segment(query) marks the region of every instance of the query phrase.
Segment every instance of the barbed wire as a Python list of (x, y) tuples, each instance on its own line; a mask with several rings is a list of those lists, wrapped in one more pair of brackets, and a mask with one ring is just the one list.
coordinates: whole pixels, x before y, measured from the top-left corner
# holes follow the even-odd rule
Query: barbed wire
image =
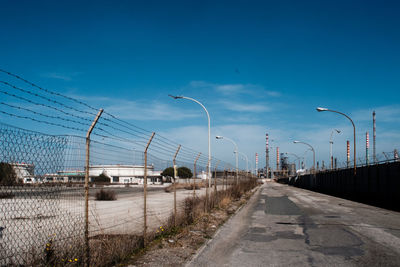
[[(29, 113), (29, 115), (16, 114), (10, 111), (0, 111), (2, 114), (16, 118), (23, 119), (52, 126), (55, 126), (81, 133), (85, 133), (87, 129), (66, 125), (71, 123), (87, 127), (92, 123), (92, 118), (88, 118), (76, 114), (82, 114), (95, 116), (98, 109), (84, 102), (68, 96), (46, 89), (19, 76), (10, 72), (0, 69), (0, 72), (15, 78), (27, 84), (40, 91), (48, 94), (66, 99), (91, 110), (91, 111), (80, 109), (50, 98), (41, 94), (28, 89), (17, 86), (7, 81), (0, 80), (1, 85), (18, 91), (31, 96), (31, 99), (5, 91), (0, 88), (0, 93), (13, 98), (38, 106), (50, 109), (63, 114), (62, 116), (36, 111), (30, 108), (20, 106), (2, 101), (1, 105)], [(133, 147), (145, 147), (152, 132), (124, 120), (119, 119), (118, 117), (104, 110), (103, 114), (93, 132), (93, 136), (113, 141), (119, 143), (123, 143), (133, 145)], [(170, 160), (178, 147), (178, 143), (156, 133), (156, 135), (151, 144), (150, 149), (151, 153), (156, 153)], [(198, 156), (199, 152), (186, 146), (182, 146), (177, 156), (185, 161), (192, 161)], [(198, 164), (208, 165), (208, 156), (202, 153), (198, 160)], [(49, 104), (33, 100), (34, 97), (48, 102)], [(54, 120), (50, 121), (36, 118), (32, 115)], [(212, 156), (211, 165), (219, 160)], [(62, 109), (67, 109), (75, 113), (66, 111)], [(56, 122), (58, 120), (63, 123)]]
[[(71, 97), (66, 96), (59, 93), (48, 90), (37, 85), (17, 75), (2, 69), (0, 69), (0, 72), (2, 72), (8, 75), (16, 78), (34, 87), (38, 88), (38, 89), (46, 92), (47, 93), (65, 98), (66, 99), (68, 99), (77, 103), (85, 106), (93, 110), (97, 110), (95, 111), (99, 110), (95, 108), (90, 106), (83, 102), (78, 100)], [(94, 115), (96, 115), (95, 113)]]

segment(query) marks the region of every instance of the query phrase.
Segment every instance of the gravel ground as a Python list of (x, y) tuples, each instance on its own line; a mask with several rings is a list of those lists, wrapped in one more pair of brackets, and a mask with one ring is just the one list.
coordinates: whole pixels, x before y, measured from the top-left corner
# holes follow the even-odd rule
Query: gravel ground
[(245, 204), (255, 190), (242, 196), (241, 198), (230, 203), (225, 208), (215, 208), (210, 214), (206, 214), (196, 220), (194, 224), (181, 228), (179, 232), (172, 236), (167, 236), (152, 242), (145, 251), (138, 255), (134, 256), (124, 265), (130, 267), (137, 267), (141, 266), (146, 267), (171, 266), (183, 266), (192, 259), (192, 258), (197, 252), (208, 240), (212, 238), (220, 226), (230, 218), (241, 206)]

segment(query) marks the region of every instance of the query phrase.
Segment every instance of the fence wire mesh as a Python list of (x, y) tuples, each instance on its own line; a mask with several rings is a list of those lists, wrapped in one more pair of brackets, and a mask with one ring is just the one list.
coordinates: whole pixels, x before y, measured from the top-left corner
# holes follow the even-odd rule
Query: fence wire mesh
[[(6, 124), (0, 123), (1, 160), (0, 167), (1, 178), (0, 193), (0, 265), (48, 265), (71, 261), (82, 263), (84, 256), (84, 191), (83, 186), (85, 178), (85, 138), (71, 135), (49, 135), (23, 129)], [(144, 210), (143, 203), (144, 154), (134, 147), (130, 148), (114, 142), (106, 143), (104, 139), (91, 141), (90, 152), (89, 175), (91, 179), (89, 198), (89, 235), (94, 241), (98, 236), (113, 235), (131, 235), (140, 236), (143, 231)], [(161, 172), (172, 165), (173, 150), (168, 151), (169, 160), (156, 156), (158, 149), (153, 149), (148, 155), (147, 165), (148, 171), (147, 175), (149, 184), (147, 200), (148, 231), (154, 234), (167, 224), (174, 210), (174, 199), (171, 189), (165, 193), (165, 186), (161, 178)], [(178, 155), (176, 164), (181, 167), (186, 167), (193, 172), (193, 157), (183, 150), (184, 154)], [(184, 199), (193, 195), (192, 190), (185, 190), (176, 195), (178, 212), (182, 215), (184, 207)], [(117, 192), (117, 201), (96, 201), (96, 196), (101, 190)], [(204, 174), (207, 170), (204, 158), (197, 163), (196, 174)], [(191, 189), (192, 179), (181, 179), (180, 183)], [(99, 176), (105, 176), (110, 180), (105, 183), (94, 181)], [(205, 188), (198, 187), (196, 196), (205, 196)], [(202, 179), (198, 179), (197, 183), (201, 183)]]
[(0, 190), (0, 265), (26, 265), (45, 264), (47, 257), (57, 249), (60, 260), (81, 259), (82, 252), (80, 246), (83, 233), (83, 189), (70, 187), (65, 184), (55, 183), (53, 174), (63, 169), (68, 143), (67, 138), (60, 136), (51, 136), (25, 130), (0, 123), (1, 157), (0, 170), (2, 175)]

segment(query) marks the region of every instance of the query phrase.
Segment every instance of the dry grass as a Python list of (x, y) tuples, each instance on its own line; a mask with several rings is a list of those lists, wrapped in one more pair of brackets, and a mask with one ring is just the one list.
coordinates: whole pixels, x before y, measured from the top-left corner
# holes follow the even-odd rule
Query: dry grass
[(99, 235), (91, 239), (91, 257), (90, 266), (113, 266), (128, 259), (133, 252), (137, 251), (143, 247), (143, 241), (142, 237), (133, 235)]
[(220, 201), (219, 205), (220, 207), (225, 209), (232, 201), (232, 200), (233, 199), (228, 196), (223, 196), (221, 200)]
[[(192, 183), (176, 183), (176, 190), (183, 189), (189, 190), (193, 190), (194, 186), (194, 184)], [(196, 190), (202, 188), (206, 187), (206, 183), (202, 181), (200, 182), (196, 182), (196, 186), (195, 184)], [(174, 188), (174, 184), (172, 184), (170, 185), (164, 189), (166, 193), (167, 192), (173, 192)]]
[[(173, 214), (163, 225), (163, 231), (156, 233), (148, 233), (146, 242), (154, 240), (162, 240), (167, 237), (169, 238), (176, 235), (180, 235), (186, 226), (190, 226), (196, 224), (204, 226), (202, 237), (210, 238), (215, 227), (216, 222), (213, 219), (211, 213), (207, 212), (214, 208), (228, 208), (231, 204), (245, 193), (257, 186), (257, 182), (253, 180), (247, 180), (223, 190), (210, 194), (210, 201), (207, 201), (205, 196), (185, 198), (183, 210), (178, 215), (176, 219), (176, 226)], [(134, 235), (98, 235), (90, 239), (90, 266), (113, 266), (131, 260), (133, 255), (138, 255), (138, 251), (146, 252), (142, 250), (144, 243), (143, 237)], [(42, 260), (35, 262), (39, 265), (51, 266), (74, 265), (83, 265), (84, 253), (82, 240), (79, 244), (75, 244), (68, 252), (68, 247), (60, 248), (55, 248), (49, 251)], [(79, 256), (72, 252), (79, 248)], [(97, 193), (105, 192), (109, 193), (114, 191), (101, 190)], [(180, 184), (180, 188), (184, 188), (189, 184)], [(223, 210), (218, 211), (226, 214), (231, 214)], [(205, 183), (197, 183), (201, 186), (205, 186)], [(214, 228), (210, 228), (211, 223)]]

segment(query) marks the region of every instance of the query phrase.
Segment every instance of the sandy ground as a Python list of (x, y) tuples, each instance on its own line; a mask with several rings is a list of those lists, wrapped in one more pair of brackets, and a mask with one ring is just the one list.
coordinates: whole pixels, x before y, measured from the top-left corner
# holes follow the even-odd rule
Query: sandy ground
[[(143, 205), (144, 199), (143, 192), (137, 192), (132, 194), (126, 193), (117, 195), (117, 201), (97, 201), (93, 198), (90, 199), (90, 231), (91, 235), (102, 234), (141, 234), (143, 231), (143, 224), (144, 218)], [(148, 231), (154, 231), (164, 223), (174, 211), (174, 196), (173, 192), (168, 193), (163, 190), (147, 192), (147, 199)], [(183, 206), (183, 199), (193, 196), (193, 191), (182, 189), (177, 191), (177, 210), (180, 211)], [(206, 190), (204, 188), (200, 190), (196, 190), (196, 195), (199, 196), (205, 195)]]
[[(46, 189), (33, 187), (28, 190), (15, 191), (15, 198), (0, 199), (0, 266), (12, 263), (23, 263), (31, 259), (33, 255), (42, 253), (47, 243), (52, 239), (61, 246), (68, 244), (72, 244), (74, 240), (78, 240), (83, 237), (84, 225), (84, 193), (83, 188), (62, 188)], [(132, 186), (128, 187), (113, 187), (104, 189), (116, 191), (117, 201), (96, 201), (94, 195), (98, 188), (91, 188), (89, 204), (89, 232), (91, 237), (100, 234), (141, 234), (143, 230), (143, 201), (143, 186)], [(163, 224), (173, 212), (174, 206), (174, 196), (173, 192), (168, 193), (163, 190), (166, 185), (150, 185), (148, 189), (147, 200), (148, 232), (153, 232)], [(177, 190), (177, 210), (181, 210), (184, 198), (193, 196), (193, 190)], [(198, 196), (205, 195), (205, 189), (195, 190)]]

